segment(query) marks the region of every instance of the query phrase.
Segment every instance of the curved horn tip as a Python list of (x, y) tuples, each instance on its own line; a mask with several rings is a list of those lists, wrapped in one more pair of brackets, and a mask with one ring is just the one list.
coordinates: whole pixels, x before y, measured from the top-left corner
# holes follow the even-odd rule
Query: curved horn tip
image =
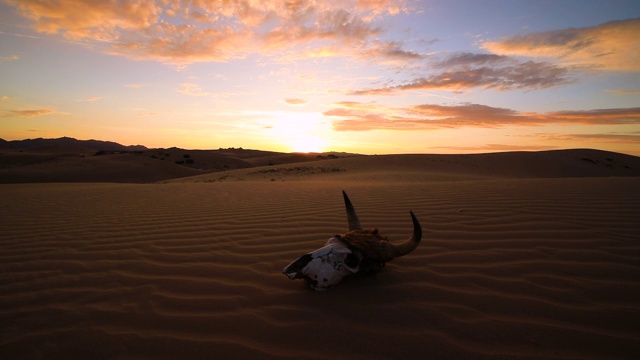
[(414, 232), (415, 234), (420, 236), (421, 238), (422, 233), (422, 229), (420, 224), (419, 221), (414, 213), (410, 209), (410, 213), (412, 220), (414, 228)]
[(348, 196), (344, 190), (342, 191), (346, 210), (347, 214), (348, 222), (349, 226), (349, 230), (361, 230), (362, 228), (360, 224), (360, 222), (355, 210)]
[(420, 224), (418, 220), (413, 211), (409, 211), (411, 216), (413, 225), (413, 231), (410, 237), (405, 241), (399, 244), (393, 244), (387, 257), (386, 261), (399, 257), (403, 256), (411, 252), (417, 248), (422, 239), (422, 229)]

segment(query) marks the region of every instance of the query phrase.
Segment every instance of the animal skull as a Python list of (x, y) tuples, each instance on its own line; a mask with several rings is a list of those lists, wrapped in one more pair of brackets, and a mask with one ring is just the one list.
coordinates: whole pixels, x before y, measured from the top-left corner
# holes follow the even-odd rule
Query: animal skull
[(328, 240), (324, 247), (303, 255), (284, 269), (284, 273), (291, 279), (305, 278), (313, 289), (320, 291), (332, 286), (337, 285), (345, 276), (359, 271), (358, 266), (360, 259), (336, 236)]
[(351, 274), (361, 273), (368, 274), (374, 273), (380, 270), (386, 262), (409, 253), (417, 247), (421, 239), (422, 232), (420, 224), (414, 214), (410, 212), (414, 227), (412, 236), (406, 241), (400, 244), (391, 244), (386, 237), (379, 235), (377, 228), (365, 230), (360, 226), (360, 222), (346, 193), (343, 193), (349, 226), (349, 232), (341, 235), (336, 235), (328, 240), (325, 246), (302, 256), (284, 268), (283, 273), (291, 279), (305, 279), (312, 289), (321, 291), (339, 284), (343, 278)]

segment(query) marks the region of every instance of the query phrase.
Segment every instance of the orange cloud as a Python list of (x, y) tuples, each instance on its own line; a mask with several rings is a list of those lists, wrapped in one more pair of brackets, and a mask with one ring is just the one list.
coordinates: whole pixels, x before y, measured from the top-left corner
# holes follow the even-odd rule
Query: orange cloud
[(160, 10), (155, 3), (144, 1), (139, 2), (108, 0), (104, 1), (48, 0), (6, 0), (8, 4), (14, 6), (22, 16), (34, 21), (34, 27), (38, 32), (50, 34), (63, 33), (67, 38), (72, 40), (91, 39), (107, 41), (114, 41), (119, 38), (118, 33), (124, 30), (138, 30), (143, 29), (157, 20)]
[(602, 70), (627, 71), (636, 72), (640, 70), (640, 18), (607, 22), (597, 26), (574, 29), (567, 29), (522, 35), (507, 38), (501, 41), (485, 42), (481, 47), (495, 54), (505, 55), (554, 58), (564, 64), (582, 66)]
[(541, 139), (547, 141), (582, 141), (580, 142), (588, 141), (610, 143), (633, 144), (640, 144), (640, 135), (630, 134), (617, 134), (613, 133), (607, 134), (562, 134), (536, 133), (538, 134), (524, 135), (518, 135), (518, 137), (528, 137)]
[(411, 51), (403, 50), (400, 42), (388, 42), (374, 41), (369, 48), (357, 54), (362, 60), (371, 60), (373, 59), (379, 63), (394, 65), (401, 65), (417, 61), (423, 59), (423, 55)]
[(211, 94), (211, 93), (203, 91), (199, 85), (194, 83), (184, 83), (178, 88), (178, 92), (179, 92), (186, 95), (195, 96), (207, 96)]
[(295, 106), (298, 105), (304, 105), (308, 103), (308, 101), (303, 99), (292, 98), (288, 98), (283, 100), (286, 104)]
[(441, 149), (457, 151), (489, 152), (517, 151), (536, 151), (553, 150), (558, 148), (554, 146), (528, 145), (519, 145), (497, 144), (487, 144), (480, 146), (434, 146), (430, 148), (435, 149)]
[(436, 90), (462, 91), (473, 88), (495, 89), (500, 91), (504, 91), (517, 89), (522, 90), (538, 90), (562, 85), (573, 82), (567, 69), (547, 62), (538, 62), (530, 61), (522, 62), (509, 57), (487, 54), (462, 53), (453, 55), (433, 64), (432, 68), (438, 71), (434, 74), (418, 78), (406, 84), (361, 90), (352, 92), (351, 95), (385, 95), (401, 91)]
[(507, 126), (539, 126), (549, 124), (615, 125), (640, 125), (640, 108), (626, 108), (602, 109), (579, 111), (560, 111), (543, 113), (531, 112), (519, 112), (511, 109), (499, 108), (476, 104), (466, 104), (454, 106), (432, 105), (423, 105), (401, 108), (386, 108), (376, 104), (370, 107), (364, 103), (351, 103), (337, 103), (336, 108), (323, 112), (325, 116), (337, 118), (333, 123), (334, 129), (341, 131), (359, 131), (379, 129), (394, 130), (411, 130), (440, 129), (466, 127), (495, 128)]
[[(332, 46), (344, 48), (368, 48), (368, 40), (382, 31), (374, 22), (379, 16), (396, 14), (407, 9), (403, 0), (355, 0), (339, 2), (311, 1), (260, 1), (244, 0), (217, 2), (194, 0), (123, 1), (113, 0), (97, 1), (89, 0), (7, 0), (21, 15), (33, 21), (33, 27), (39, 32), (49, 34), (61, 34), (70, 41), (101, 41), (106, 47), (106, 52), (135, 59), (151, 59), (172, 64), (184, 64), (203, 61), (224, 61), (235, 58), (241, 58), (251, 53), (277, 55), (283, 49), (292, 48), (299, 45)], [(401, 49), (396, 49), (392, 56), (401, 55)]]
[(12, 55), (10, 56), (0, 56), (0, 63), (5, 62), (11, 61), (15, 61), (19, 60), (19, 57), (16, 55)]
[(357, 7), (368, 11), (372, 11), (374, 15), (386, 13), (394, 15), (401, 13), (408, 13), (412, 10), (406, 3), (406, 1), (378, 0), (356, 0), (355, 2)]
[(184, 83), (176, 90), (185, 95), (200, 97), (210, 97), (219, 98), (235, 96), (243, 96), (250, 94), (246, 92), (211, 92), (203, 90), (198, 84), (192, 83)]
[(94, 102), (102, 98), (103, 97), (89, 97), (89, 98), (78, 100), (76, 101), (81, 102)]
[(52, 114), (56, 111), (49, 109), (31, 109), (29, 110), (10, 110), (1, 117), (6, 118), (17, 118), (34, 117)]
[(611, 89), (607, 90), (604, 91), (611, 93), (618, 95), (636, 95), (640, 94), (640, 89)]

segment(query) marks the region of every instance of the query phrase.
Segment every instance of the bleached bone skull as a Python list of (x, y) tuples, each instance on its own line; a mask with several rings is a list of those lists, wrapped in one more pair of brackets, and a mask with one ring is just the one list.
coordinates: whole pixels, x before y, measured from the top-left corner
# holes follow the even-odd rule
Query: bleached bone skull
[(336, 235), (328, 240), (324, 246), (300, 257), (284, 268), (283, 273), (291, 279), (304, 279), (314, 290), (321, 291), (339, 284), (346, 276), (357, 273), (364, 274), (374, 273), (383, 268), (385, 263), (393, 259), (410, 253), (417, 247), (421, 240), (422, 231), (419, 223), (414, 214), (410, 211), (413, 224), (413, 233), (409, 239), (399, 244), (390, 243), (387, 238), (380, 235), (377, 228), (367, 229), (362, 229), (354, 208), (345, 192), (343, 193), (349, 226), (349, 232), (341, 235)]
[(345, 276), (359, 271), (358, 267), (360, 260), (338, 237), (333, 237), (326, 242), (325, 246), (302, 256), (285, 268), (284, 273), (291, 279), (304, 278), (314, 290), (323, 290), (329, 287), (337, 285)]

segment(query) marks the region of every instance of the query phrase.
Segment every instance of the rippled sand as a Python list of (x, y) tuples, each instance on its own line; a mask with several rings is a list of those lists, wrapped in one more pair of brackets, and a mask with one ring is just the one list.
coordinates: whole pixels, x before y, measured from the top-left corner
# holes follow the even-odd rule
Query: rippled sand
[[(640, 354), (640, 184), (637, 178), (496, 178), (480, 180), (425, 181), (411, 173), (391, 174), (380, 171), (373, 181), (368, 173), (354, 180), (347, 171), (331, 181), (325, 176), (298, 181), (245, 181), (157, 184), (28, 184), (0, 185), (0, 319), (0, 359), (159, 359), (266, 358), (467, 359), (471, 358), (592, 359), (637, 358)], [(290, 281), (281, 272), (283, 267), (300, 255), (323, 245), (329, 236), (346, 231), (347, 224), (340, 192), (346, 189), (364, 226), (377, 227), (392, 240), (403, 240), (411, 234), (410, 209), (416, 213), (424, 228), (424, 240), (415, 252), (391, 262), (376, 276), (347, 279), (338, 287), (319, 293), (309, 290), (303, 281)]]

